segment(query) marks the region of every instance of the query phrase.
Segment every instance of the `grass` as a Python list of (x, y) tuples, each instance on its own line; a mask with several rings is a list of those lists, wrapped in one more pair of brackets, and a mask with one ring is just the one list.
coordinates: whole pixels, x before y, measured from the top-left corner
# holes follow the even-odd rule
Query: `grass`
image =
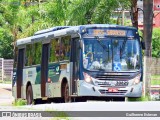
[(151, 78), (151, 85), (160, 85), (160, 75), (152, 75)]
[(12, 84), (12, 81), (10, 80), (3, 80), (5, 81), (0, 80), (0, 83), (8, 84)]
[(70, 120), (68, 115), (66, 115), (68, 114), (62, 111), (55, 111), (48, 109), (46, 110), (44, 110), (53, 116), (54, 117), (49, 120)]
[(27, 105), (27, 101), (23, 99), (17, 99), (19, 100), (15, 100), (13, 104), (13, 106), (20, 106)]
[(128, 101), (138, 101), (136, 102), (141, 101), (150, 101), (150, 97), (148, 96), (143, 96), (139, 98), (128, 98)]
[[(49, 120), (71, 120), (68, 118), (69, 116), (67, 115), (68, 114), (62, 111), (44, 110), (50, 114), (54, 117)], [(23, 106), (27, 104), (27, 101), (23, 99), (19, 99), (14, 101), (14, 103), (13, 104), (14, 106)], [(36, 110), (31, 108), (30, 110)], [(23, 109), (21, 108), (21, 109)], [(37, 109), (36, 109), (37, 110)]]
[(69, 118), (67, 117), (69, 117), (65, 112), (55, 111), (53, 113), (52, 111), (53, 118), (50, 120), (69, 120)]

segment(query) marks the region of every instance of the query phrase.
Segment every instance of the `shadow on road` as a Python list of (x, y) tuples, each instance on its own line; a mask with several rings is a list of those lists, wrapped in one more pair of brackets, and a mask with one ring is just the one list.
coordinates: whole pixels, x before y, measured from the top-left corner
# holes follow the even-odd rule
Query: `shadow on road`
[(10, 88), (2, 88), (9, 91), (12, 91), (12, 89)]

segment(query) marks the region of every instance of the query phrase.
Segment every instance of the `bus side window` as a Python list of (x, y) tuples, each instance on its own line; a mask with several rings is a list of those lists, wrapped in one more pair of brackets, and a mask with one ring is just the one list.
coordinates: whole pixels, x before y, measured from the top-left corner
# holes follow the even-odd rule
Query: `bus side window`
[(32, 64), (34, 65), (41, 64), (41, 60), (42, 50), (42, 43), (40, 42), (36, 43), (34, 43), (33, 48), (33, 57), (34, 55), (33, 59), (33, 63)]
[(61, 52), (60, 50), (61, 60), (69, 60), (70, 59), (70, 55), (71, 43), (71, 37), (69, 36), (65, 36), (67, 37), (62, 37), (61, 42), (61, 46), (60, 44), (61, 50), (60, 48)]
[(25, 57), (25, 66), (31, 66), (32, 64), (33, 59), (32, 58), (32, 44), (28, 44), (27, 46), (26, 44)]
[(50, 47), (50, 56), (49, 61), (51, 62), (55, 62), (59, 61), (59, 55), (60, 57), (59, 52), (60, 50), (59, 39), (53, 39), (55, 40), (51, 40)]

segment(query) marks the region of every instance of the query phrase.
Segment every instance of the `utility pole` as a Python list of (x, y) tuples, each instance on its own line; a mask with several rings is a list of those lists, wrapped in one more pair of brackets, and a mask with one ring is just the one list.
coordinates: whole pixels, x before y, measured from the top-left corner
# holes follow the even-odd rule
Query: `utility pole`
[(153, 0), (143, 0), (143, 12), (144, 10), (143, 21), (144, 28), (143, 31), (144, 29), (143, 33), (143, 37), (145, 41), (145, 46), (146, 50), (145, 48), (144, 61), (144, 91), (145, 89), (144, 93), (148, 98), (150, 91), (150, 76), (151, 72), (150, 74), (151, 57), (151, 54), (152, 50), (151, 52), (152, 46), (151, 44), (152, 40), (152, 36), (153, 20)]
[(131, 0), (131, 15), (132, 25), (138, 29), (138, 13), (137, 4), (137, 0)]

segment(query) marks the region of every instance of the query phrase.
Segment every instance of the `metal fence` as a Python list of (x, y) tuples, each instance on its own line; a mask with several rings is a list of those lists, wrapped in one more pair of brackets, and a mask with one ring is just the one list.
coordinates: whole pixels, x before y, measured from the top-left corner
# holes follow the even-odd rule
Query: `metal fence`
[(5, 81), (12, 80), (13, 68), (13, 59), (8, 59), (0, 58), (0, 80)]

